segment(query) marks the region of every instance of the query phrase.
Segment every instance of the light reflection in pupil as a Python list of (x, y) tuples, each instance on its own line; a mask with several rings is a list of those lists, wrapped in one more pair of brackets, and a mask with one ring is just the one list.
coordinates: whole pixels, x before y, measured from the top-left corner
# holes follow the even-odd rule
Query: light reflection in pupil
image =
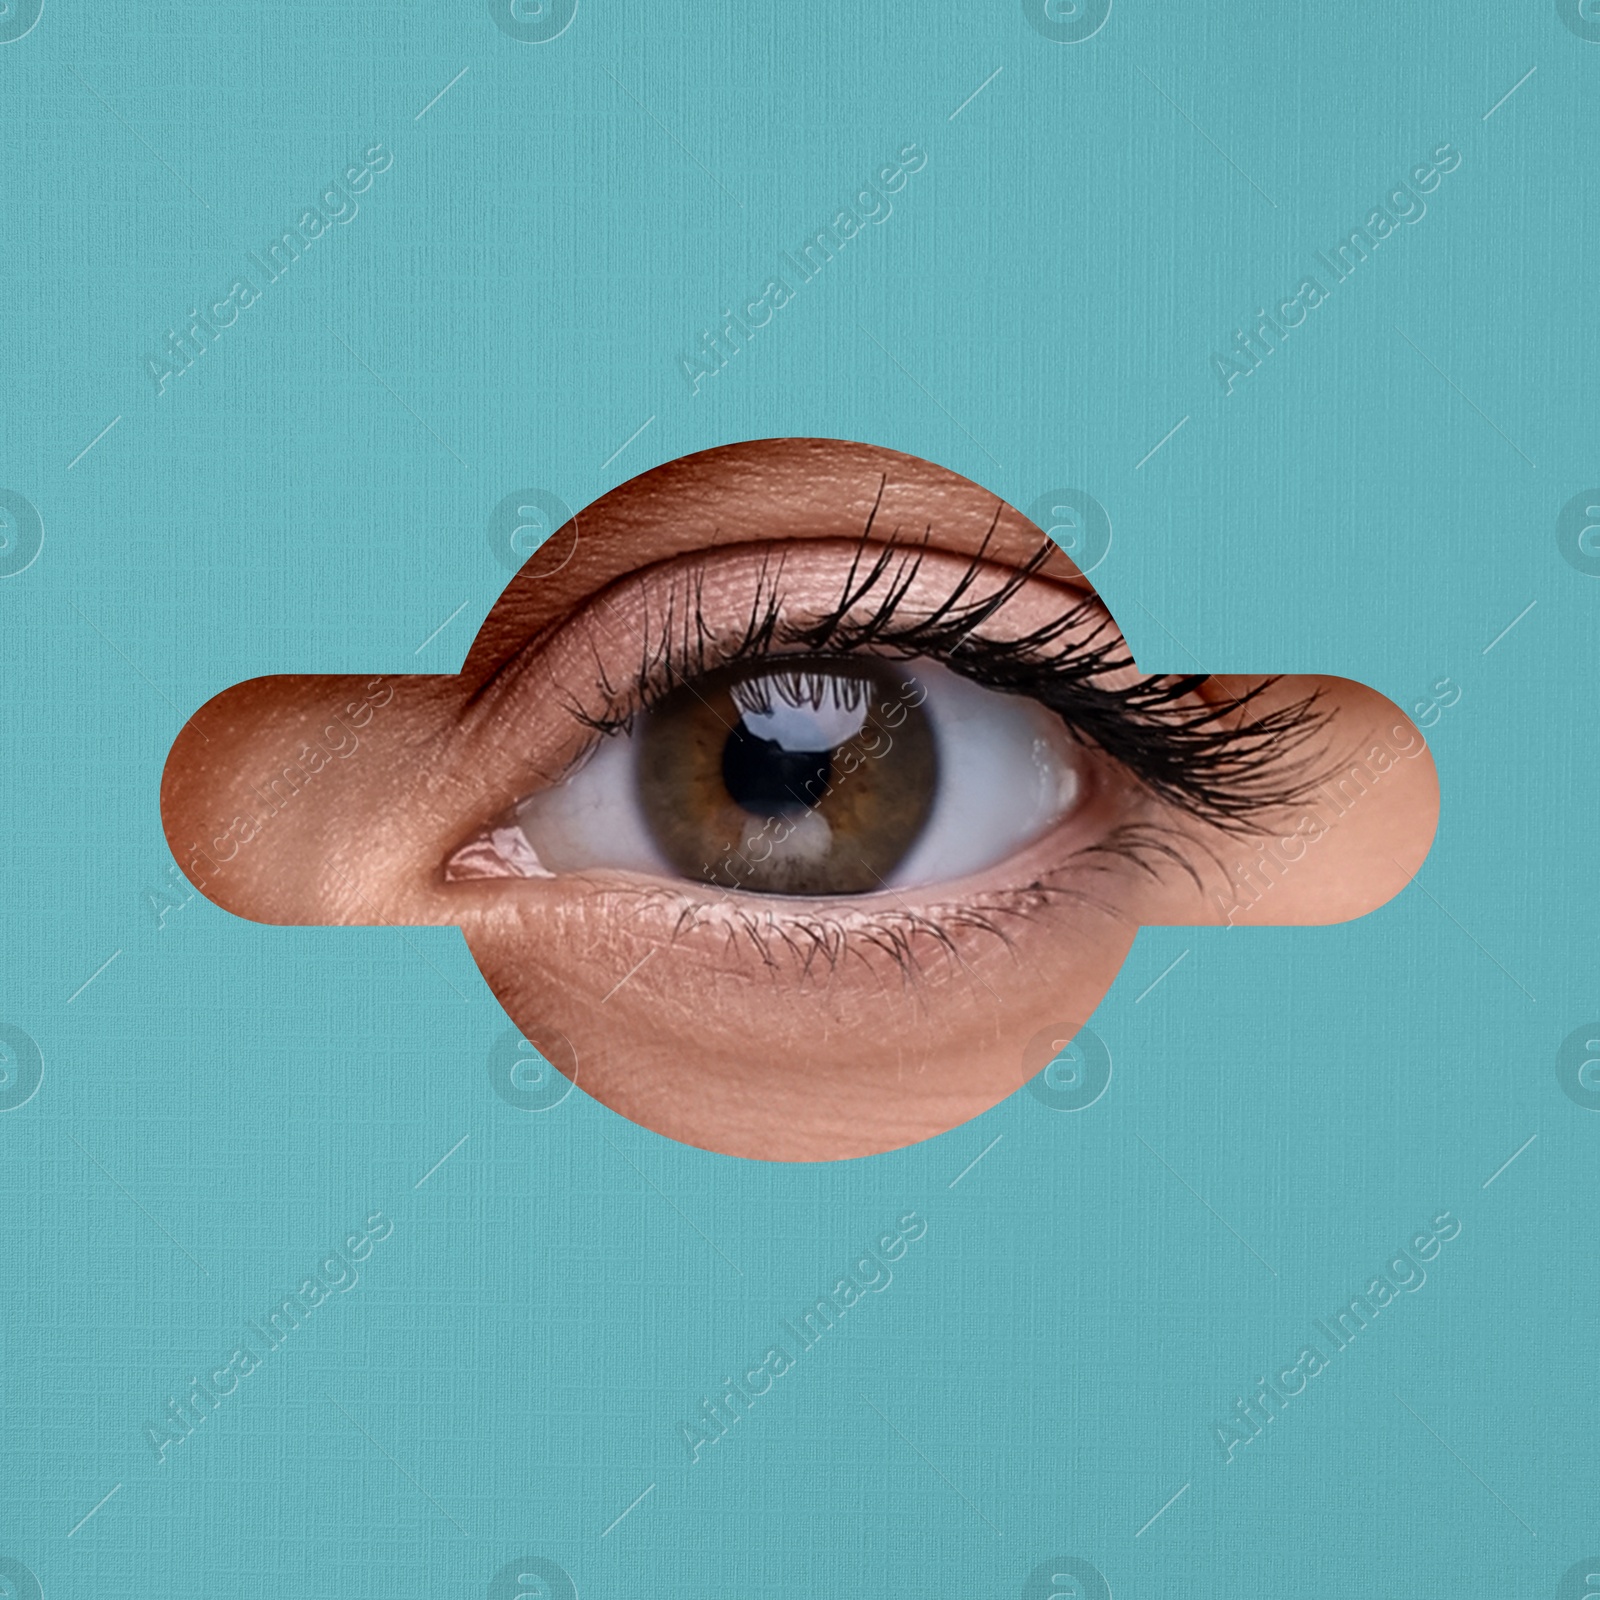
[(721, 774), (731, 800), (762, 820), (797, 816), (817, 806), (828, 792), (834, 769), (834, 752), (862, 732), (872, 705), (871, 684), (839, 672), (797, 672), (748, 678), (732, 685), (731, 696), (742, 716), (723, 749)]

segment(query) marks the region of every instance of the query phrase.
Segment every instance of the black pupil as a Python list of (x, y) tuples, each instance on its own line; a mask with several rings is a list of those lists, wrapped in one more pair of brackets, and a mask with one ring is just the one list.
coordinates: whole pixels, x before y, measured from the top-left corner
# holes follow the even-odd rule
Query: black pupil
[(722, 758), (722, 775), (729, 797), (753, 815), (781, 817), (814, 807), (827, 791), (833, 763), (830, 751), (787, 750), (780, 743), (752, 734), (742, 721), (725, 743)]

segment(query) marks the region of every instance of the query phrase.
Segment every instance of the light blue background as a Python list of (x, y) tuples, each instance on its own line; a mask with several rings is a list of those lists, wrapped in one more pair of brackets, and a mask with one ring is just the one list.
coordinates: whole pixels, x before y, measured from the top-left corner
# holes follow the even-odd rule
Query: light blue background
[[(1600, 1116), (1559, 1089), (1556, 1046), (1600, 1010), (1595, 982), (1594, 683), (1600, 584), (1559, 557), (1557, 512), (1594, 482), (1600, 52), (1545, 4), (1178, 7), (1123, 0), (1087, 43), (1046, 40), (1019, 7), (581, 7), (553, 43), (516, 42), (477, 4), (84, 7), (48, 0), (38, 26), (0, 51), (4, 219), (0, 483), (37, 506), (46, 532), (38, 561), (0, 584), (7, 911), (0, 928), (0, 1020), (39, 1042), (44, 1085), (0, 1122), (4, 1236), (0, 1553), (36, 1572), (46, 1596), (475, 1596), (523, 1554), (559, 1562), (584, 1596), (1017, 1595), (1036, 1564), (1066, 1554), (1094, 1563), (1116, 1594), (1546, 1594), (1599, 1544), (1594, 1252)], [(260, 673), (454, 671), (505, 580), (484, 525), (504, 494), (537, 485), (577, 507), (655, 462), (739, 438), (810, 433), (875, 441), (939, 461), (1023, 507), (1056, 486), (1097, 496), (1116, 530), (1097, 580), (1147, 670), (1316, 670), (1364, 679), (1409, 708), (1447, 675), (1463, 693), (1428, 732), (1445, 793), (1439, 839), (1415, 887), (1359, 923), (1316, 930), (1146, 930), (1093, 1024), (1116, 1062), (1108, 1093), (1076, 1115), (1020, 1093), (978, 1122), (895, 1156), (814, 1167), (752, 1165), (675, 1146), (577, 1094), (537, 1115), (496, 1096), (485, 1063), (506, 1022), (454, 931), (273, 929), (236, 920), (197, 897), (158, 924), (146, 895), (167, 883), (158, 775), (182, 719), (223, 686)], [(677, 1425), (909, 1209), (929, 1223), (893, 1276), (693, 1466)], [(1464, 158), (1406, 227), (1227, 398), (1209, 358), (1444, 140)], [(360, 205), (159, 399), (141, 360), (375, 140), (395, 154)], [(1225, 1463), (1211, 1427), (1438, 1211), (1463, 1233), (1265, 1435)], [(377, 1207), (396, 1224), (361, 1273), (160, 1465), (141, 1429)], [(929, 164), (747, 351), (691, 396), (676, 358), (912, 139)]]

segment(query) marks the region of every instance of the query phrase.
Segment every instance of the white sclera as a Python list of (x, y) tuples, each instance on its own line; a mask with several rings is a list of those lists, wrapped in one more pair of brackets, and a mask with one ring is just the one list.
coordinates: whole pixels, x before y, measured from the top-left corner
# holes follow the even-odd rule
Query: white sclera
[(888, 882), (895, 889), (935, 884), (966, 875), (1003, 860), (1039, 836), (1069, 812), (1082, 793), (1081, 758), (1060, 717), (1036, 701), (983, 688), (936, 663), (919, 661), (908, 665), (908, 674), (929, 691), (921, 706), (932, 725), (939, 757), (938, 792), (927, 824)]
[(588, 760), (566, 779), (523, 800), (516, 809), (516, 821), (541, 864), (552, 873), (595, 868), (616, 868), (669, 876), (677, 875), (654, 843), (637, 798), (633, 735), (614, 734), (601, 740)]
[[(920, 708), (931, 723), (938, 754), (937, 790), (925, 827), (886, 883), (896, 889), (933, 885), (974, 873), (1009, 857), (1069, 813), (1082, 793), (1081, 758), (1059, 717), (1034, 700), (984, 689), (936, 663), (919, 660), (903, 669), (926, 693)], [(517, 808), (515, 819), (540, 863), (552, 873), (605, 867), (677, 877), (652, 838), (637, 796), (633, 734), (605, 737), (585, 764), (565, 780), (525, 799)], [(824, 702), (821, 717), (837, 716), (846, 738), (860, 728), (865, 712)], [(780, 705), (765, 713), (746, 713), (746, 720), (786, 720), (790, 714)], [(815, 728), (819, 713), (808, 708), (793, 715)], [(765, 738), (781, 732), (776, 725), (757, 729)], [(781, 731), (795, 737), (804, 730), (785, 727)]]

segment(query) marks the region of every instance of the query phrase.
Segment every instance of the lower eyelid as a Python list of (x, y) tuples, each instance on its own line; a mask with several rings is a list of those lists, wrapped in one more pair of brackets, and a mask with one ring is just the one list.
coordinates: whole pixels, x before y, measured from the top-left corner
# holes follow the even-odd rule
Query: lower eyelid
[(489, 895), (463, 907), (458, 920), (478, 956), (506, 975), (501, 981), (559, 983), (565, 991), (579, 975), (603, 992), (614, 992), (617, 977), (639, 972), (613, 1004), (682, 1003), (687, 982), (701, 1008), (714, 999), (704, 982), (738, 982), (737, 994), (776, 983), (780, 994), (797, 986), (852, 993), (878, 985), (939, 979), (970, 985), (991, 996), (969, 963), (985, 956), (1031, 966), (1036, 949), (1061, 960), (1062, 940), (1102, 958), (1109, 942), (1129, 939), (1141, 920), (1135, 902), (1148, 880), (1129, 859), (1051, 858), (1037, 846), (1023, 854), (1039, 857), (1001, 883), (953, 883), (928, 891), (817, 901), (735, 895), (686, 882), (643, 879), (619, 873), (577, 874), (562, 879), (473, 887)]

